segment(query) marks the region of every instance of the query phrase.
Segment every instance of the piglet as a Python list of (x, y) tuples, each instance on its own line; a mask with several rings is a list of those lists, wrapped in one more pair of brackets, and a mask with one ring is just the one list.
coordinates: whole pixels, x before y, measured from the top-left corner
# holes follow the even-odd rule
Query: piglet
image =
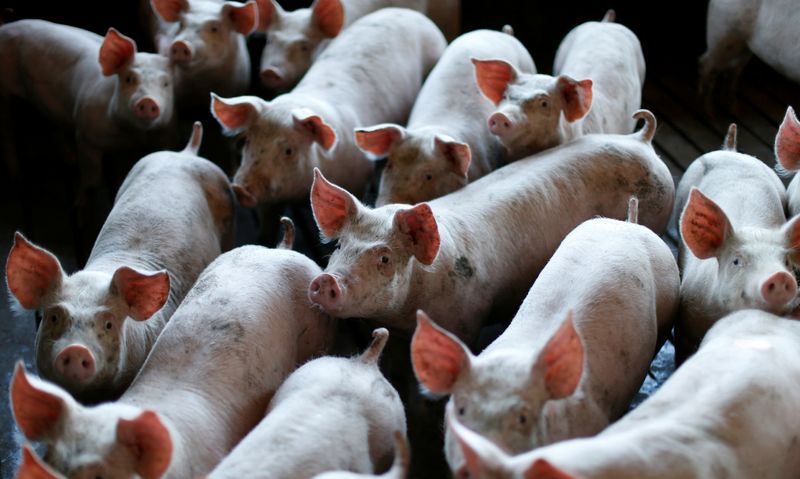
[(213, 468), (261, 419), (268, 402), (285, 378), (301, 363), (323, 352), (331, 345), (334, 321), (311, 306), (304, 293), (306, 283), (320, 270), (309, 258), (292, 251), (244, 245), (220, 256), (203, 272), (162, 333), (137, 378), (118, 401), (89, 408), (81, 406), (60, 388), (28, 375), (20, 362), (12, 380), (11, 399), (17, 424), (29, 440), (45, 442), (49, 446), (45, 461), (54, 469), (72, 478), (79, 473), (94, 477), (195, 478)]
[(426, 80), (414, 105), (406, 128), (395, 124), (381, 124), (356, 130), (356, 142), (361, 149), (377, 158), (388, 157), (388, 162), (382, 173), (376, 207), (391, 203), (405, 203), (412, 204), (433, 199), (456, 190), (488, 173), (506, 161), (502, 145), (486, 127), (486, 118), (492, 113), (493, 105), (482, 96), (473, 77), (472, 57), (501, 58), (523, 73), (532, 74), (536, 72), (534, 63), (524, 46), (511, 35), (489, 30), (477, 30), (461, 36), (448, 46), (438, 63)]
[(676, 371), (659, 390), (637, 408), (595, 437), (566, 441), (512, 457), (485, 438), (461, 424), (455, 414), (449, 414), (450, 432), (462, 447), (470, 479), (606, 479), (629, 478), (654, 479), (699, 479), (714, 478), (747, 479), (762, 477), (792, 479), (800, 477), (800, 443), (797, 439), (800, 423), (796, 408), (800, 398), (800, 324), (756, 309), (735, 312), (716, 323), (705, 337), (698, 352)]
[(512, 160), (517, 159), (571, 140), (586, 133), (630, 133), (635, 125), (630, 115), (640, 107), (645, 71), (645, 63), (640, 44), (635, 34), (624, 26), (613, 22), (613, 11), (608, 12), (602, 22), (587, 22), (575, 28), (564, 38), (556, 54), (554, 71), (558, 76), (528, 74), (518, 70), (508, 62), (484, 57), (474, 62), (478, 84), (485, 96), (497, 106), (497, 111), (488, 117), (488, 127), (504, 144)]
[(426, 75), (432, 69), (445, 47), (445, 40), (434, 24), (420, 13), (406, 9), (382, 9), (360, 19), (344, 32), (322, 55), (295, 89), (269, 102), (250, 96), (224, 99), (212, 94), (211, 111), (228, 135), (242, 134), (246, 139), (242, 153), (242, 162), (234, 177), (234, 189), (241, 204), (249, 208), (265, 202), (274, 203), (304, 198), (311, 186), (314, 168), (318, 167), (348, 190), (361, 196), (369, 180), (374, 166), (354, 144), (351, 131), (357, 126), (382, 122), (400, 122), (405, 120)]
[(161, 330), (204, 268), (233, 244), (234, 203), (230, 185), (224, 173), (210, 161), (197, 156), (202, 134), (201, 123), (196, 123), (191, 141), (182, 152), (156, 152), (143, 158), (133, 167), (117, 194), (114, 206), (97, 238), (85, 268), (68, 276), (54, 255), (28, 241), (21, 233), (17, 233), (6, 264), (6, 278), (9, 290), (22, 309), (39, 311), (42, 317), (36, 337), (36, 365), (41, 376), (57, 383), (81, 399), (88, 400), (116, 397), (128, 386), (138, 372)]
[(407, 439), (401, 432), (397, 431), (395, 434), (395, 455), (394, 462), (390, 470), (381, 475), (361, 474), (351, 472), (343, 471), (328, 472), (316, 475), (311, 479), (365, 479), (369, 478), (378, 479), (406, 479), (409, 473), (410, 457), (409, 445)]
[(680, 212), (680, 232), (683, 240), (679, 246), (679, 260), (682, 270), (681, 313), (675, 329), (676, 357), (679, 362), (692, 353), (710, 326), (718, 319), (735, 310), (749, 308), (762, 309), (780, 315), (790, 312), (796, 303), (797, 286), (790, 260), (800, 249), (800, 217), (794, 217), (787, 223), (785, 215), (786, 191), (778, 176), (759, 159), (736, 151), (736, 125), (731, 125), (722, 150), (702, 155), (691, 164), (678, 185), (675, 213)]
[[(794, 109), (790, 106), (787, 111), (775, 139), (775, 155), (777, 162), (779, 173), (784, 174), (800, 170), (800, 123), (795, 114)], [(788, 211), (791, 217), (800, 213), (800, 176), (795, 176), (789, 184), (787, 188), (787, 201)]]
[(394, 454), (395, 432), (405, 435), (406, 426), (404, 409), (396, 391), (383, 376), (378, 367), (378, 361), (388, 338), (388, 331), (382, 328), (374, 331), (372, 344), (360, 356), (352, 358), (322, 357), (303, 365), (284, 382), (271, 401), (265, 419), (209, 474), (208, 479), (237, 478), (259, 478), (306, 479), (322, 472), (341, 470), (367, 474), (388, 469)]
[[(434, 324), (424, 313), (418, 313), (418, 324), (411, 347), (414, 370), (423, 387), (435, 395), (451, 395), (450, 403), (460, 422), (490, 439), (501, 449), (514, 454), (570, 438), (594, 435), (624, 414), (646, 375), (650, 362), (669, 333), (679, 300), (679, 272), (672, 252), (658, 236), (648, 229), (635, 223), (608, 219), (592, 219), (581, 224), (566, 237), (534, 284), (519, 311), (503, 334), (476, 357), (456, 337)], [(451, 468), (458, 472), (463, 466), (460, 448), (450, 437), (446, 437), (446, 455)]]

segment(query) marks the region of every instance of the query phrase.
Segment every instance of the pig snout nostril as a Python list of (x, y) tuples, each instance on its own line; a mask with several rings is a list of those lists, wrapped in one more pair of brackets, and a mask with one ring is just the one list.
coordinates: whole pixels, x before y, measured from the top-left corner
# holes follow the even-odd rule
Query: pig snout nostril
[(333, 288), (329, 290), (329, 295), (331, 299), (335, 299), (337, 295), (336, 291)]
[(509, 122), (504, 120), (503, 125), (505, 128), (509, 128), (510, 126)]
[(771, 291), (773, 291), (775, 289), (775, 285), (774, 283), (770, 283), (768, 286), (768, 290)]

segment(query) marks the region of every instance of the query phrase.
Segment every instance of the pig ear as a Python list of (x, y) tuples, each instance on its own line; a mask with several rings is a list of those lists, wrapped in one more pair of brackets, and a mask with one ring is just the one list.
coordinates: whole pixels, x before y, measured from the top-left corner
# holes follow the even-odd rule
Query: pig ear
[(401, 141), (405, 138), (406, 134), (405, 130), (402, 126), (393, 124), (381, 124), (363, 128), (359, 128), (355, 130), (355, 138), (357, 146), (363, 151), (372, 155), (378, 158), (383, 158), (389, 155), (390, 150), (397, 142)]
[(465, 345), (456, 337), (434, 323), (422, 310), (417, 310), (417, 326), (411, 342), (411, 355), (413, 369), (420, 383), (429, 391), (435, 394), (443, 395), (451, 392), (454, 384), (461, 375), (469, 370), (471, 359), (471, 354)]
[(30, 445), (24, 444), (22, 451), (22, 462), (17, 473), (16, 479), (57, 479), (65, 477), (55, 472), (40, 459)]
[(166, 22), (177, 22), (181, 13), (187, 11), (189, 8), (188, 0), (150, 0), (152, 9), (158, 14), (158, 16)]
[(576, 479), (571, 475), (567, 474), (554, 466), (549, 462), (543, 458), (539, 458), (534, 461), (524, 474), (524, 479)]
[(725, 213), (716, 203), (706, 196), (697, 188), (693, 187), (688, 201), (680, 218), (680, 232), (685, 244), (698, 259), (706, 259), (718, 255), (726, 239), (733, 234), (733, 229)]
[(394, 226), (406, 239), (410, 241), (413, 254), (419, 262), (425, 265), (431, 265), (437, 256), (440, 244), (437, 222), (432, 211), (427, 203), (421, 203), (409, 209), (401, 210), (396, 212), (394, 218)]
[(503, 60), (480, 60), (473, 57), (471, 60), (475, 67), (475, 74), (478, 87), (485, 97), (491, 101), (496, 105), (501, 101), (506, 90), (509, 84), (513, 82), (518, 78), (519, 74), (514, 66)]
[(344, 24), (344, 9), (340, 0), (315, 0), (311, 7), (312, 11), (312, 22), (326, 37), (331, 38), (336, 37), (341, 30)]
[(59, 262), (53, 254), (30, 243), (21, 233), (17, 232), (6, 265), (6, 276), (8, 288), (23, 308), (31, 310), (40, 308), (44, 297), (56, 289), (62, 282), (64, 273)]
[(170, 287), (169, 276), (166, 271), (160, 271), (153, 273), (142, 273), (126, 266), (122, 266), (115, 271), (111, 284), (111, 290), (113, 294), (118, 294), (125, 302), (129, 309), (129, 316), (138, 321), (143, 321), (148, 319), (165, 305), (169, 295)]
[(225, 134), (231, 136), (239, 133), (248, 128), (258, 113), (258, 107), (255, 99), (250, 97), (239, 97), (227, 99), (222, 98), (211, 92), (211, 112), (224, 129)]
[(133, 420), (119, 419), (117, 426), (117, 442), (131, 449), (135, 460), (134, 469), (138, 475), (145, 479), (158, 479), (166, 472), (171, 461), (172, 453), (172, 443), (169, 431), (161, 421), (156, 413), (152, 411), (145, 411)]
[(243, 5), (236, 2), (226, 2), (222, 8), (222, 18), (230, 21), (235, 31), (243, 35), (248, 35), (256, 29), (259, 18), (259, 11), (255, 0), (250, 0)]
[(468, 172), (471, 161), (471, 150), (468, 144), (456, 141), (452, 138), (442, 135), (436, 135), (434, 140), (435, 146), (444, 156), (448, 161), (449, 166), (451, 167), (452, 171), (461, 176), (466, 177)]
[(257, 30), (262, 32), (267, 30), (270, 24), (284, 12), (281, 6), (274, 0), (256, 0), (258, 7), (258, 19)]
[(593, 83), (591, 79), (577, 81), (566, 75), (560, 75), (557, 80), (557, 87), (563, 96), (565, 104), (565, 117), (570, 123), (584, 117), (589, 112), (592, 102), (592, 87)]
[(292, 115), (295, 128), (309, 135), (313, 140), (321, 145), (326, 150), (331, 150), (335, 145), (337, 138), (335, 130), (319, 116), (309, 109), (305, 108), (300, 108), (292, 111)]
[(20, 429), (29, 440), (38, 441), (49, 438), (56, 430), (67, 412), (68, 406), (66, 395), (55, 386), (44, 382), (34, 377), (29, 378), (22, 361), (18, 361), (16, 364), (10, 392), (12, 407), (15, 419)]
[(357, 214), (358, 208), (357, 200), (347, 191), (329, 182), (316, 167), (314, 171), (315, 176), (311, 190), (311, 205), (314, 218), (325, 238), (335, 239), (346, 222)]
[(580, 338), (574, 327), (572, 316), (572, 311), (569, 311), (566, 319), (547, 343), (537, 359), (532, 370), (532, 376), (537, 379), (543, 378), (546, 391), (551, 399), (561, 399), (573, 395), (580, 381), (583, 372), (584, 362), (584, 348)]
[(99, 56), (99, 62), (101, 66), (103, 75), (110, 76), (118, 73), (132, 61), (136, 53), (136, 44), (132, 39), (121, 34), (115, 28), (109, 28), (100, 49)]
[(786, 247), (790, 250), (790, 254), (794, 263), (800, 263), (800, 215), (797, 215), (789, 220), (782, 228), (782, 232), (786, 239)]
[(787, 170), (794, 171), (800, 169), (800, 124), (791, 105), (787, 110), (783, 121), (776, 136), (775, 143), (775, 153), (777, 160), (782, 167)]
[(469, 473), (468, 477), (474, 478), (491, 476), (487, 472), (494, 469), (502, 469), (504, 464), (509, 460), (506, 454), (490, 441), (481, 435), (461, 424), (455, 415), (452, 401), (447, 404), (446, 415), (447, 426), (459, 445), (464, 457), (465, 463), (456, 473), (453, 477), (463, 477), (464, 468)]

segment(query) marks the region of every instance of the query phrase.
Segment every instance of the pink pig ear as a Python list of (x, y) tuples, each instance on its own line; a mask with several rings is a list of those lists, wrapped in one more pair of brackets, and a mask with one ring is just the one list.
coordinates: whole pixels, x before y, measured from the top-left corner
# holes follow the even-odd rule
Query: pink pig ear
[(716, 203), (706, 196), (694, 186), (690, 193), (690, 197), (684, 209), (680, 219), (680, 230), (683, 241), (696, 257), (700, 259), (706, 259), (718, 255), (725, 241), (734, 231), (725, 213)]
[(248, 35), (256, 29), (259, 18), (259, 10), (255, 0), (251, 0), (243, 5), (236, 2), (226, 2), (222, 8), (222, 18), (226, 19), (230, 21), (235, 31), (244, 35)]
[(337, 36), (341, 30), (344, 24), (344, 9), (340, 0), (316, 0), (311, 7), (312, 11), (312, 21), (317, 28), (328, 38), (332, 38)]
[(592, 87), (593, 83), (591, 79), (577, 81), (566, 75), (560, 75), (557, 80), (557, 88), (560, 90), (565, 102), (565, 117), (570, 123), (584, 117), (589, 112), (592, 102)]
[(398, 211), (395, 213), (394, 222), (394, 227), (410, 241), (413, 254), (419, 262), (425, 265), (431, 265), (437, 256), (440, 244), (440, 240), (437, 223), (434, 214), (427, 203), (421, 203), (412, 208)]
[(574, 479), (574, 476), (568, 474), (555, 467), (545, 459), (540, 458), (535, 460), (525, 472), (524, 477), (526, 479)]
[(234, 135), (248, 128), (258, 113), (255, 97), (239, 97), (227, 99), (222, 98), (211, 92), (211, 112), (224, 129), (227, 135)]
[(50, 293), (61, 284), (64, 274), (60, 264), (56, 257), (49, 252), (30, 243), (21, 233), (17, 232), (15, 236), (15, 240), (9, 255), (6, 266), (6, 277), (9, 290), (24, 308), (30, 310), (39, 308), (44, 297)]
[(166, 22), (175, 22), (179, 21), (180, 14), (188, 10), (189, 8), (188, 0), (151, 0), (150, 2), (153, 10)]
[(120, 295), (129, 307), (129, 316), (138, 321), (143, 321), (148, 319), (164, 306), (169, 296), (170, 286), (169, 275), (164, 271), (152, 273), (142, 273), (126, 266), (122, 266), (116, 270), (112, 279), (111, 286), (112, 293)]
[(509, 63), (503, 60), (480, 60), (473, 57), (471, 60), (475, 67), (475, 72), (477, 84), (482, 94), (496, 105), (501, 101), (506, 90), (509, 84), (515, 81), (519, 75), (515, 67)]
[(458, 378), (470, 368), (470, 353), (466, 346), (456, 337), (434, 323), (422, 310), (417, 310), (417, 326), (411, 342), (411, 353), (413, 369), (419, 381), (431, 392), (435, 394), (449, 394)]
[(64, 477), (54, 471), (42, 461), (29, 444), (23, 446), (22, 462), (17, 473), (16, 479), (62, 479)]
[(110, 76), (118, 73), (127, 65), (132, 61), (136, 53), (136, 44), (132, 39), (121, 34), (115, 28), (109, 28), (100, 49), (99, 56), (99, 62), (101, 66), (103, 75)]
[(161, 421), (156, 413), (152, 411), (145, 411), (133, 420), (119, 419), (117, 426), (117, 442), (131, 449), (135, 461), (134, 469), (143, 479), (159, 479), (167, 470), (172, 458), (172, 443), (169, 431)]
[(775, 143), (775, 153), (777, 160), (784, 169), (792, 171), (800, 169), (800, 124), (792, 107), (788, 107), (783, 121), (776, 136)]
[(452, 171), (461, 176), (467, 177), (471, 160), (471, 150), (468, 144), (456, 141), (449, 137), (437, 134), (434, 140), (436, 148), (445, 156)]
[(789, 220), (783, 227), (782, 231), (786, 240), (786, 247), (790, 250), (790, 254), (794, 263), (800, 263), (800, 215), (797, 215)]
[(59, 390), (55, 386), (44, 383), (39, 380), (34, 379), (33, 383), (28, 377), (22, 361), (18, 361), (15, 367), (14, 375), (11, 382), (11, 389), (10, 393), (13, 413), (18, 426), (25, 436), (29, 439), (35, 441), (46, 439), (55, 432), (68, 407), (63, 396), (55, 391)]
[(402, 141), (406, 134), (404, 128), (398, 125), (392, 124), (381, 124), (363, 128), (359, 128), (355, 130), (355, 138), (357, 146), (363, 151), (376, 157), (381, 158), (388, 156), (391, 149), (397, 142)]
[(584, 358), (584, 347), (574, 327), (571, 310), (566, 319), (545, 346), (536, 361), (532, 370), (532, 376), (538, 378), (543, 377), (545, 388), (551, 399), (561, 399), (573, 395), (580, 381), (583, 372)]
[(315, 176), (311, 191), (311, 204), (314, 217), (322, 233), (326, 238), (333, 239), (337, 237), (341, 229), (350, 218), (354, 217), (358, 209), (357, 200), (347, 191), (329, 182), (316, 167), (314, 171)]
[(321, 145), (325, 150), (329, 150), (333, 148), (337, 139), (336, 133), (331, 126), (324, 122), (322, 118), (314, 113), (309, 109), (303, 108), (292, 110), (293, 120), (296, 128), (301, 131), (307, 133), (313, 140)]
[(262, 32), (267, 30), (270, 24), (284, 12), (281, 6), (274, 0), (256, 0), (258, 7), (258, 19), (257, 30)]

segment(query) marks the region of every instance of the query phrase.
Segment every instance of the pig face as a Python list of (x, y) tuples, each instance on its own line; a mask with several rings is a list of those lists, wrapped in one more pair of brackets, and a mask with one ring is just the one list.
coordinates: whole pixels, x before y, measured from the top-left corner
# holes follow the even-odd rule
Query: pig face
[(159, 128), (168, 124), (172, 121), (174, 101), (173, 83), (173, 67), (169, 59), (159, 55), (144, 53), (137, 53), (135, 41), (110, 28), (100, 48), (99, 61), (104, 76), (116, 76), (117, 80), (112, 100), (112, 109), (125, 122), (141, 129)]
[(363, 207), (358, 200), (345, 190), (328, 182), (317, 169), (311, 193), (311, 200), (314, 216), (324, 238), (338, 240), (338, 249), (332, 254), (325, 272), (313, 280), (309, 288), (309, 299), (334, 317), (382, 317), (400, 308), (408, 295), (412, 274), (417, 262), (424, 266), (431, 265), (437, 256), (439, 243), (437, 223), (429, 206), (423, 203), (412, 208), (404, 205), (390, 205), (374, 210)]
[(275, 0), (258, 0), (260, 17), (259, 31), (266, 31), (267, 42), (261, 58), (261, 81), (267, 88), (278, 91), (287, 90), (301, 78), (309, 68), (321, 43), (338, 35), (344, 24), (344, 10), (340, 0), (315, 0), (311, 7), (288, 12), (284, 11)]
[(408, 131), (398, 125), (387, 124), (356, 130), (356, 142), (363, 151), (377, 158), (388, 157), (388, 161), (381, 175), (379, 194), (375, 206), (381, 206), (391, 203), (400, 203), (413, 204), (434, 199), (466, 186), (468, 180), (467, 176), (471, 159), (471, 152), (468, 144), (459, 142), (448, 136), (424, 131)]
[(335, 147), (336, 134), (332, 127), (310, 109), (302, 108), (287, 109), (281, 106), (271, 104), (255, 97), (239, 97), (231, 99), (223, 99), (212, 94), (212, 112), (228, 135), (242, 134), (245, 139), (242, 154), (242, 162), (235, 174), (233, 188), (241, 204), (246, 207), (253, 207), (262, 202), (274, 202), (298, 199), (304, 196), (310, 188), (316, 159), (322, 155), (326, 155)]
[(778, 230), (749, 227), (743, 227), (735, 231), (723, 210), (697, 188), (693, 188), (680, 220), (681, 233), (684, 243), (694, 256), (702, 260), (716, 259), (718, 267), (718, 277), (713, 286), (715, 300), (730, 309), (757, 308), (780, 315), (789, 311), (794, 306), (797, 289), (797, 284), (792, 271), (792, 263), (800, 249), (800, 217), (795, 217)]
[(18, 232), (7, 262), (6, 276), (9, 290), (23, 308), (38, 310), (43, 314), (36, 339), (36, 361), (39, 372), (76, 394), (94, 391), (110, 385), (124, 366), (123, 352), (126, 347), (125, 321), (145, 321), (158, 311), (166, 302), (169, 292), (169, 278), (166, 272), (144, 273), (122, 266), (113, 274), (91, 271), (81, 271), (69, 276), (64, 273), (59, 262), (52, 254), (29, 242)]
[(458, 420), (483, 434), (501, 449), (511, 453), (518, 453), (537, 447), (537, 430), (540, 426), (540, 416), (547, 402), (568, 397), (574, 393), (582, 377), (584, 358), (584, 348), (573, 324), (570, 314), (559, 329), (536, 356), (531, 358), (527, 351), (503, 350), (476, 357), (472, 355), (467, 347), (453, 335), (434, 324), (421, 310), (417, 315), (418, 322), (411, 346), (412, 362), (416, 376), (427, 390), (436, 395), (452, 394), (450, 403)]
[[(71, 479), (120, 478), (160, 478), (169, 466), (172, 454), (172, 443), (170, 433), (156, 413), (117, 403), (107, 403), (91, 408), (86, 408), (77, 403), (63, 390), (28, 374), (20, 361), (16, 366), (11, 388), (11, 401), (15, 419), (20, 429), (29, 440), (45, 442), (49, 447), (45, 460), (49, 466), (39, 463), (37, 469), (47, 469), (50, 474), (58, 472)], [(36, 465), (28, 464), (28, 470)]]
[(554, 77), (547, 75), (521, 73), (511, 64), (502, 60), (481, 60), (473, 59), (478, 87), (485, 96), (499, 108), (488, 119), (488, 128), (504, 145), (512, 157), (518, 158), (532, 154), (557, 145), (564, 141), (564, 121), (571, 123), (583, 118), (590, 110), (592, 98), (592, 81), (588, 79), (578, 81), (565, 75)]

